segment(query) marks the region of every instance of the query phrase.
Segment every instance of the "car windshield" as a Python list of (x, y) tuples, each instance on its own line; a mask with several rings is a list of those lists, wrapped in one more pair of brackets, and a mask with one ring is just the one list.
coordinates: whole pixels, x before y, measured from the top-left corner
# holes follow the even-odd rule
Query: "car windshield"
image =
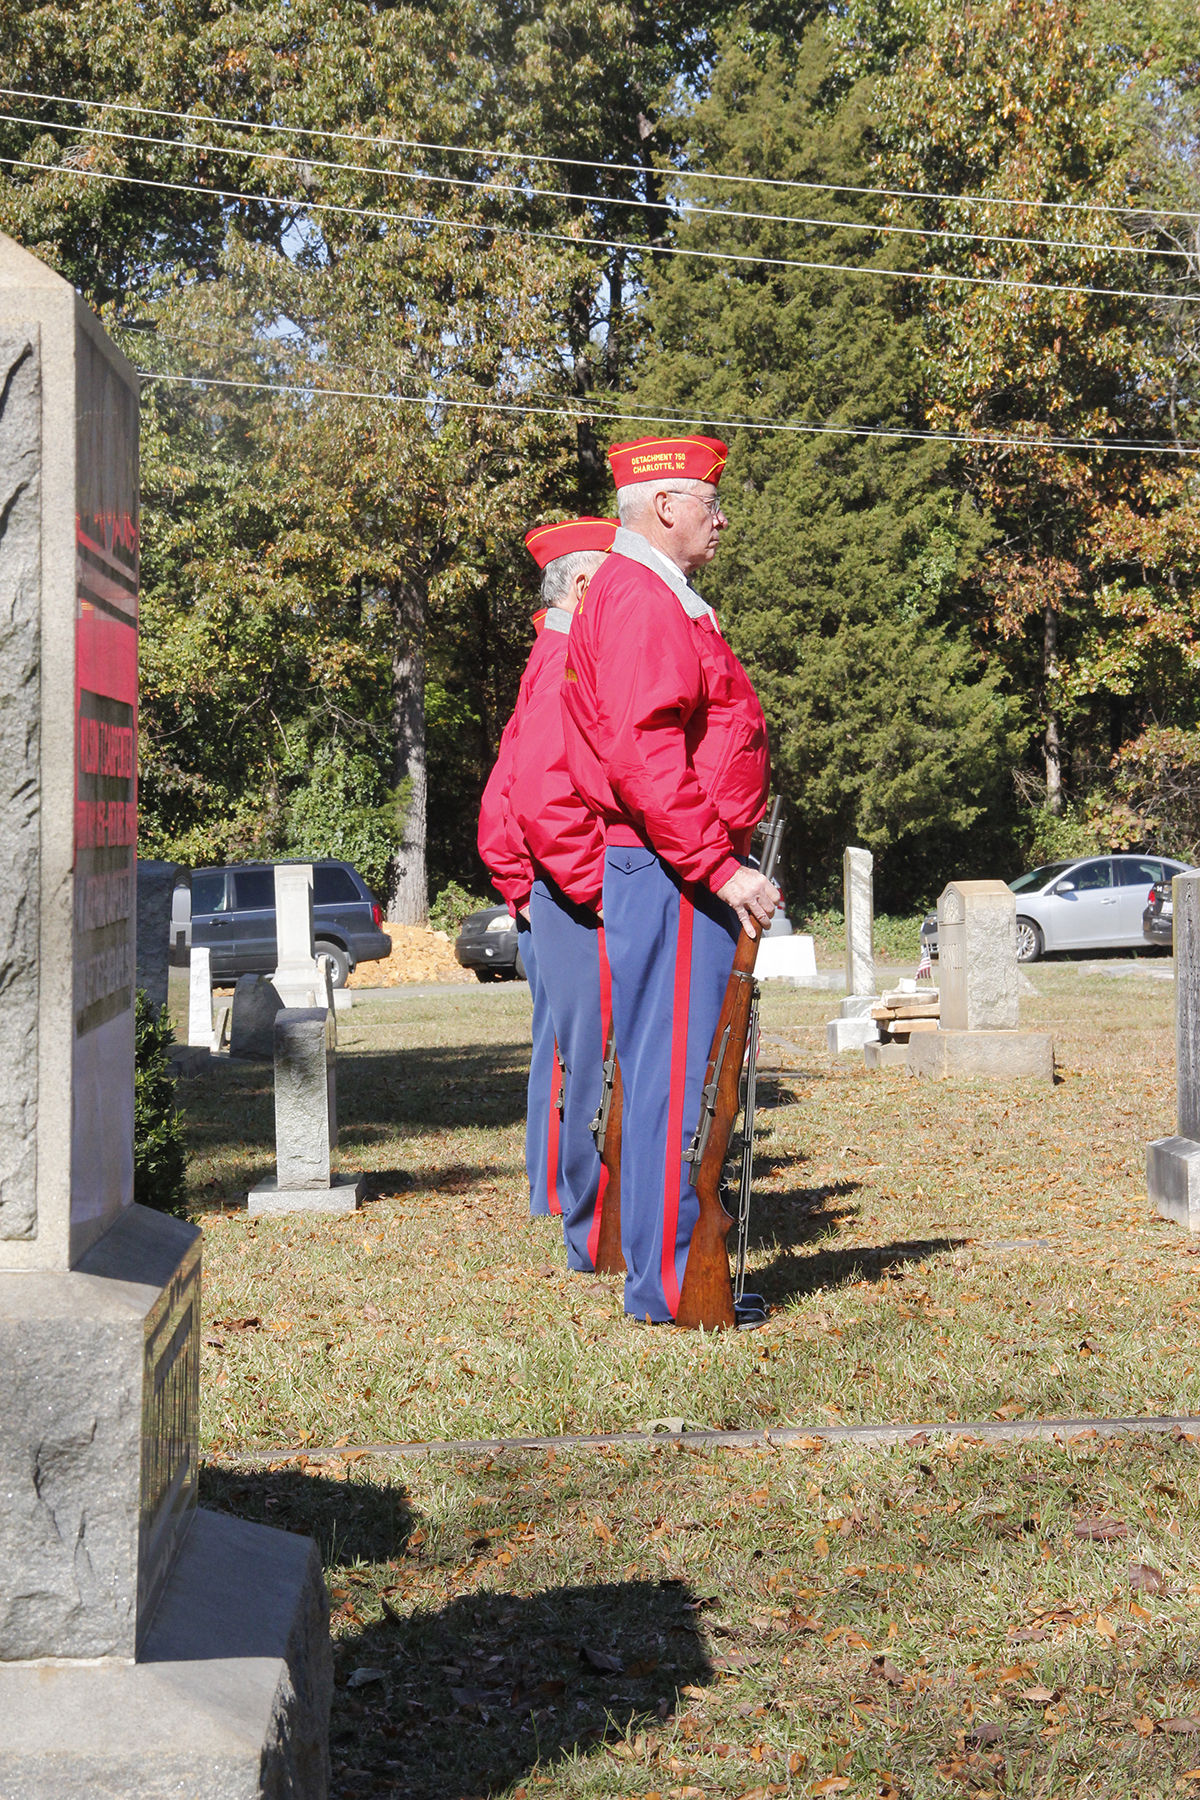
[(1013, 893), (1025, 892), (1041, 888), (1074, 865), (1069, 862), (1058, 862), (1040, 867), (1007, 883)]

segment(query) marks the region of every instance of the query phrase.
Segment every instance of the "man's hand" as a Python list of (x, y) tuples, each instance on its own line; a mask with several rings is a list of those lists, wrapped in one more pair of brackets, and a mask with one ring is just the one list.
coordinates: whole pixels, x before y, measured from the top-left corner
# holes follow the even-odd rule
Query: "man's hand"
[(756, 923), (768, 925), (782, 897), (774, 884), (758, 871), (743, 866), (717, 892), (717, 897), (733, 908), (748, 936), (753, 938), (757, 935)]

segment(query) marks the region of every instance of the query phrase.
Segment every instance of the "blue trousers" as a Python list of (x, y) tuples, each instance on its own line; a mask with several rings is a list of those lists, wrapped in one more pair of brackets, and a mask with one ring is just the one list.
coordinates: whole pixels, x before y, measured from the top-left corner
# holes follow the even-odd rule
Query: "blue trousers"
[(604, 952), (604, 931), (594, 912), (571, 901), (547, 876), (533, 885), (529, 909), (540, 980), (546, 992), (563, 1071), (563, 1112), (559, 1144), (562, 1178), (559, 1190), (569, 1267), (577, 1271), (593, 1271), (600, 1229), (600, 1199), (607, 1180), (590, 1129), (601, 1099), (603, 1062), (610, 1010), (607, 961)]
[(530, 1190), (530, 1215), (535, 1216), (560, 1213), (561, 1174), (559, 1097), (561, 1085), (549, 999), (542, 981), (531, 928), (518, 920), (518, 944), (533, 999), (532, 1048), (527, 1096), (525, 1159)]
[(702, 885), (683, 883), (671, 868), (646, 848), (610, 846), (606, 853), (603, 896), (606, 945), (611, 970), (614, 1031), (624, 1090), (622, 1158), (622, 1247), (626, 1263), (625, 1312), (661, 1323), (674, 1319), (699, 1206), (691, 1180), (692, 1165), (682, 1160), (698, 1122), (709, 1051), (732, 965), (739, 927), (735, 913)]

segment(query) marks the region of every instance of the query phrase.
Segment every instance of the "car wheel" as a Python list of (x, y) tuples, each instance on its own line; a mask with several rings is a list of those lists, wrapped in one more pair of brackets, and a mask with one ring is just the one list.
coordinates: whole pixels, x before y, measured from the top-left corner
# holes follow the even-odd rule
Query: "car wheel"
[(1016, 922), (1016, 942), (1018, 963), (1023, 963), (1037, 961), (1044, 952), (1044, 939), (1041, 930), (1034, 921), (1026, 917), (1018, 916)]
[(336, 989), (345, 988), (351, 969), (349, 954), (339, 946), (328, 941), (317, 940), (314, 947), (316, 955), (326, 955), (332, 963), (332, 986)]
[(495, 981), (500, 978), (499, 971), (489, 968), (477, 968), (475, 971), (477, 981), (486, 983)]

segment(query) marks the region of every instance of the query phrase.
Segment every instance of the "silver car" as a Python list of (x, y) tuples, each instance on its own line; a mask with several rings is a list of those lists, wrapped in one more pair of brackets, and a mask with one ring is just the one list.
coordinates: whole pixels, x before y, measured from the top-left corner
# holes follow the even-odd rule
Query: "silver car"
[(1171, 879), (1190, 865), (1170, 859), (1136, 855), (1116, 855), (1050, 863), (1008, 882), (1017, 902), (1017, 947), (1019, 961), (1030, 962), (1051, 951), (1144, 947), (1143, 916), (1150, 888), (1158, 881)]

